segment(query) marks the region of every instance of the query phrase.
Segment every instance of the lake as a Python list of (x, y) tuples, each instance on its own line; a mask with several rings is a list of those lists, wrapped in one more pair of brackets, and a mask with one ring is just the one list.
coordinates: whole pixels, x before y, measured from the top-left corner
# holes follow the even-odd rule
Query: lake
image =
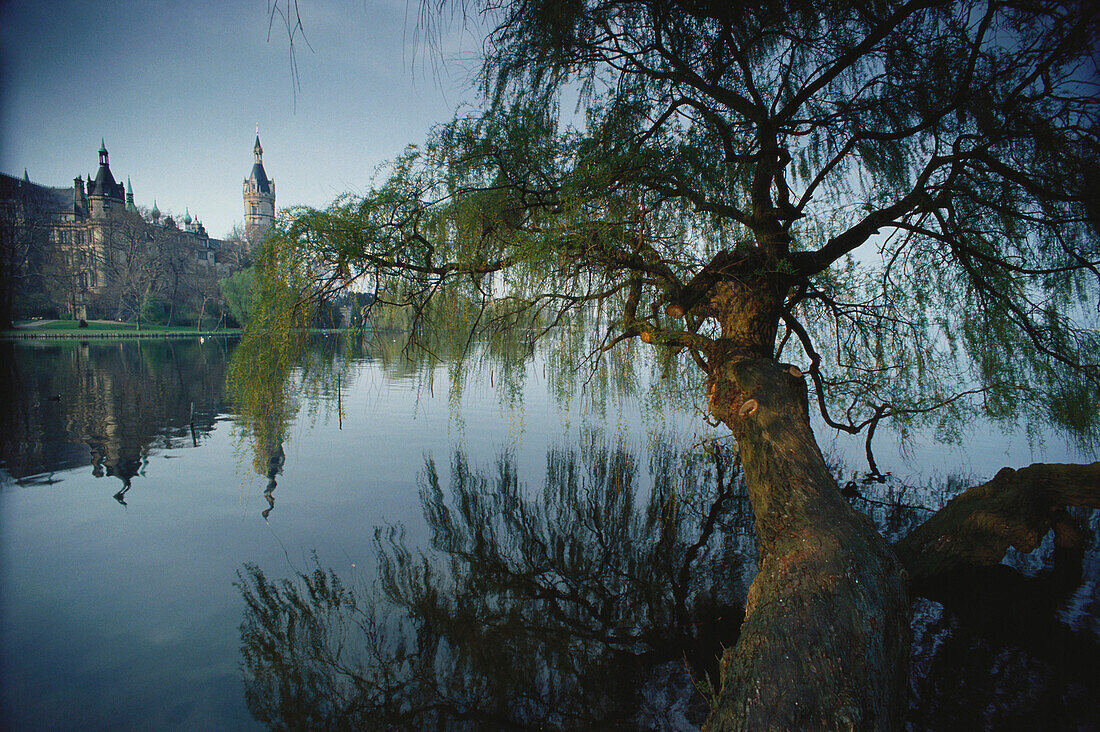
[[(224, 339), (0, 342), (0, 482), (0, 726), (10, 729), (243, 728), (268, 726), (418, 728), (441, 719), (456, 727), (496, 729), (513, 723), (556, 728), (695, 729), (706, 713), (706, 679), (720, 647), (735, 642), (744, 593), (756, 567), (750, 514), (728, 442), (687, 405), (655, 404), (646, 378), (606, 391), (580, 374), (566, 396), (538, 354), (517, 371), (483, 354), (460, 374), (454, 364), (405, 359), (399, 338), (379, 335), (351, 346), (335, 337), (317, 339), (288, 382), (256, 385), (277, 394), (266, 424), (240, 415), (227, 396), (226, 377), (235, 342)], [(911, 728), (1086, 728), (1099, 726), (1100, 566), (1095, 538), (1075, 564), (1053, 567), (1050, 538), (1036, 553), (1005, 560), (1022, 571), (990, 580), (983, 603), (915, 600)], [(869, 512), (889, 537), (903, 535), (958, 490), (1006, 465), (1089, 460), (1054, 437), (1042, 442), (979, 430), (963, 450), (919, 439), (902, 450), (886, 433), (875, 455), (893, 481), (866, 486), (854, 505)], [(863, 445), (817, 430), (837, 464), (860, 460)], [(1079, 516), (1096, 533), (1100, 525), (1094, 512)]]

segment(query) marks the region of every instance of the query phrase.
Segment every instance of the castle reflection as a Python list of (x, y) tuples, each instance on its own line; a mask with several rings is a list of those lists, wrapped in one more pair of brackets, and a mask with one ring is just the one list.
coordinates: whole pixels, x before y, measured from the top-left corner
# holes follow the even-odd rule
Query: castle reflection
[(111, 477), (120, 480), (115, 497), (122, 505), (134, 479), (145, 472), (150, 454), (163, 450), (198, 446), (213, 428), (218, 414), (224, 412), (224, 389), (228, 356), (233, 345), (224, 339), (206, 339), (201, 343), (197, 340), (160, 339), (99, 342), (60, 341), (0, 342), (0, 402), (6, 406), (0, 413), (0, 476), (21, 486), (57, 482), (57, 473), (89, 465), (96, 478)]

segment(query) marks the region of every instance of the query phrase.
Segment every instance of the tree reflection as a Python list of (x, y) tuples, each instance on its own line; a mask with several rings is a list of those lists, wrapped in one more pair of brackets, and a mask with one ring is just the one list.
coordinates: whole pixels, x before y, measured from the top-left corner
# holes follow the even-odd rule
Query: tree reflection
[[(238, 584), (247, 605), (241, 629), (247, 703), (257, 719), (275, 728), (508, 729), (661, 729), (694, 727), (706, 717), (710, 686), (721, 650), (736, 641), (747, 587), (757, 566), (750, 515), (734, 456), (715, 448), (680, 451), (667, 442), (655, 445), (645, 462), (623, 446), (592, 437), (576, 448), (554, 448), (547, 453), (545, 480), (539, 488), (524, 485), (513, 453), (503, 451), (491, 466), (474, 466), (458, 451), (444, 467), (428, 459), (420, 477), (420, 499), (429, 534), (424, 549), (415, 548), (400, 525), (375, 530), (379, 577), (368, 585), (350, 585), (333, 570), (317, 566), (289, 579), (271, 580), (255, 565), (244, 568)], [(1096, 538), (1100, 512), (1066, 518), (1062, 533), (1030, 573), (1003, 564), (917, 588), (909, 728), (1092, 728), (1100, 721), (1093, 701), (1100, 692), (1094, 671), (1100, 659), (1094, 620), (1100, 571)], [(942, 504), (959, 486), (950, 483), (921, 490), (897, 485), (865, 486), (853, 500), (889, 533), (904, 534), (930, 511), (915, 503)], [(1092, 528), (1066, 541), (1084, 517)]]
[(360, 338), (345, 334), (335, 337), (321, 336), (312, 338), (309, 349), (279, 348), (254, 340), (243, 340), (230, 361), (227, 387), (233, 409), (239, 417), (236, 428), (256, 474), (267, 479), (263, 494), (267, 507), (261, 512), (264, 519), (269, 517), (275, 506), (274, 492), (285, 464), (284, 444), (289, 437), (289, 430), (304, 401), (310, 412), (333, 409), (342, 416), (341, 394), (350, 374), (356, 367), (356, 359), (363, 355)]
[(474, 468), (460, 451), (451, 458), (449, 491), (444, 492), (436, 465), (429, 459), (421, 478), (421, 501), (430, 532), (429, 551), (411, 549), (400, 526), (376, 531), (380, 580), (369, 588), (350, 588), (332, 571), (317, 567), (290, 580), (270, 581), (257, 566), (246, 567), (239, 585), (246, 602), (242, 639), (247, 701), (256, 718), (274, 727), (379, 728), (472, 727), (663, 728), (701, 722), (706, 712), (705, 690), (723, 646), (733, 643), (742, 617), (743, 590), (754, 566), (748, 507), (731, 455), (719, 449), (681, 453), (664, 443), (652, 450), (645, 475), (635, 454), (594, 437), (578, 448), (550, 450), (544, 486), (533, 491), (521, 483), (513, 454), (501, 453), (492, 469)]
[[(1100, 695), (1100, 643), (1094, 627), (1100, 575), (1095, 532), (1100, 526), (1100, 512), (1092, 511), (1090, 532), (1066, 511), (1040, 570), (1030, 574), (1005, 564), (962, 569), (919, 588), (921, 595), (935, 602), (918, 601), (915, 626), (917, 635), (913, 658), (911, 726), (918, 729), (943, 729), (951, 726), (970, 729), (1095, 729), (1100, 727), (1100, 713), (1095, 704)], [(1014, 563), (1023, 564), (1023, 557), (1015, 557)]]

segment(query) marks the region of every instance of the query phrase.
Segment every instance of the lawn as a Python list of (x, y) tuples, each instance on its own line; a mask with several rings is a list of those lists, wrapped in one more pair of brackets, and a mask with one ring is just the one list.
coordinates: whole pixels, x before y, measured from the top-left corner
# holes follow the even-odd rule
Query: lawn
[[(43, 322), (31, 327), (35, 321), (16, 321), (16, 329), (3, 332), (24, 334), (40, 332), (47, 333), (70, 332), (74, 334), (92, 332), (142, 333), (159, 334), (197, 334), (201, 333), (194, 326), (169, 326), (142, 323), (139, 328), (133, 323), (98, 321), (89, 321), (86, 328), (79, 328), (78, 321), (70, 320), (54, 320)], [(228, 329), (222, 328), (217, 333), (239, 332), (239, 329)], [(201, 332), (210, 333), (209, 329)]]

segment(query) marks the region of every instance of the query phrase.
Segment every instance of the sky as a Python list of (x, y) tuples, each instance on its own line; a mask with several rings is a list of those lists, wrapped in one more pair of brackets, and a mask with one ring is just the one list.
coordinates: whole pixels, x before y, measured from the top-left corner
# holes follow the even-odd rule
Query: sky
[(211, 236), (222, 237), (243, 220), (242, 183), (251, 171), (257, 123), (266, 173), (276, 182), (276, 209), (297, 205), (323, 206), (343, 192), (364, 192), (381, 164), (397, 156), (408, 144), (424, 142), (431, 125), (451, 119), (458, 106), (478, 100), (471, 82), (482, 37), (473, 24), (456, 21), (448, 23), (434, 53), (417, 27), (419, 0), (298, 0), (307, 45), (299, 35), (293, 45), (297, 82), (286, 28), (277, 17), (269, 29), (269, 0), (124, 0), (108, 3), (60, 0), (0, 0), (0, 171), (48, 186), (71, 187), (76, 175), (95, 176), (101, 139), (106, 144), (115, 180), (131, 180), (137, 205), (180, 216), (187, 212), (201, 220)]

